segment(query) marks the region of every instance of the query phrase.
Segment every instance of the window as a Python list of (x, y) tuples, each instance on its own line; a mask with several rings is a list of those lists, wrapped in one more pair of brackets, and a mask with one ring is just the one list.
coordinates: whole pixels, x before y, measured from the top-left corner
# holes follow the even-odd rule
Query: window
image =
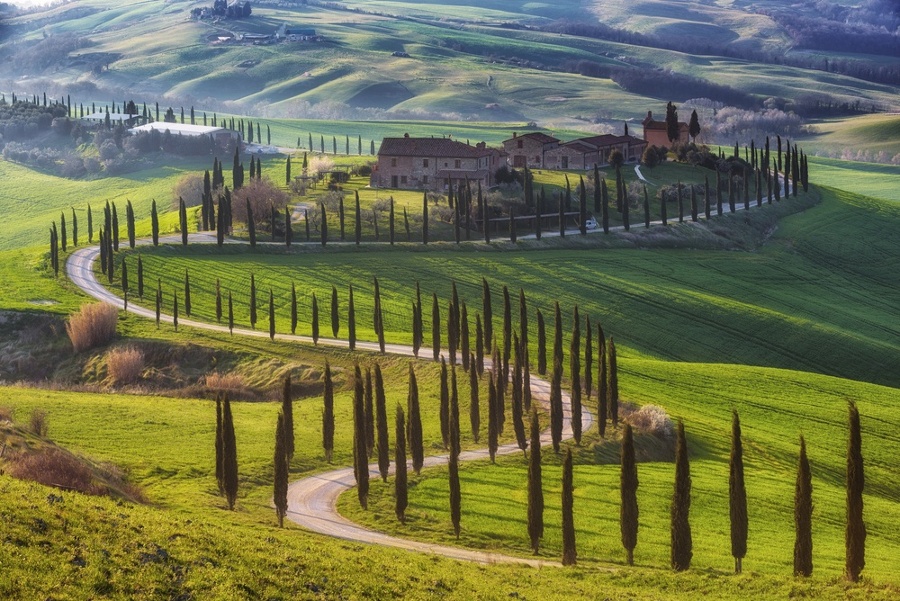
[(562, 165), (562, 169), (568, 169), (569, 165), (569, 157), (567, 156), (562, 156), (561, 159)]
[(429, 159), (423, 159), (423, 168), (425, 168), (429, 167)]
[(456, 161), (455, 159), (455, 168), (458, 169), (461, 167), (461, 162), (458, 158)]
[(396, 167), (397, 165), (397, 160), (394, 156), (392, 159), (391, 157), (391, 167)]
[(426, 185), (428, 184), (428, 177), (427, 175), (423, 175), (422, 178), (422, 183)]
[(407, 176), (404, 175), (400, 177), (400, 181), (401, 185), (403, 185), (407, 183)]

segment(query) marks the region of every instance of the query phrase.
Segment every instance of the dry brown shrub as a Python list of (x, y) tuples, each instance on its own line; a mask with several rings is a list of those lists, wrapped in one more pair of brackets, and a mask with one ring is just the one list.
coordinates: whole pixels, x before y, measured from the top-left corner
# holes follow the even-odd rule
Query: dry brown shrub
[(206, 387), (210, 390), (218, 392), (225, 392), (238, 394), (244, 392), (246, 388), (243, 379), (240, 375), (232, 373), (224, 373), (214, 372), (206, 375)]
[(144, 357), (143, 352), (138, 349), (131, 347), (113, 349), (107, 353), (107, 374), (114, 384), (129, 384), (136, 381), (140, 378), (144, 368)]
[(80, 352), (109, 342), (115, 337), (118, 314), (118, 309), (112, 305), (104, 303), (84, 304), (78, 312), (70, 316), (66, 326), (66, 330), (76, 352)]
[(673, 422), (662, 407), (650, 404), (641, 407), (637, 410), (627, 415), (626, 419), (634, 428), (640, 432), (649, 433), (664, 439), (674, 437), (674, 426)]
[(38, 436), (47, 437), (49, 428), (47, 416), (46, 412), (40, 409), (35, 408), (30, 415), (29, 424), (29, 431)]
[(105, 492), (104, 488), (95, 484), (91, 470), (71, 455), (59, 449), (53, 448), (45, 448), (38, 452), (29, 454), (19, 454), (10, 458), (8, 465), (8, 472), (14, 477), (68, 490), (76, 490), (87, 494), (99, 495)]
[(6, 422), (13, 423), (14, 421), (14, 413), (13, 409), (6, 407), (0, 407), (0, 423)]

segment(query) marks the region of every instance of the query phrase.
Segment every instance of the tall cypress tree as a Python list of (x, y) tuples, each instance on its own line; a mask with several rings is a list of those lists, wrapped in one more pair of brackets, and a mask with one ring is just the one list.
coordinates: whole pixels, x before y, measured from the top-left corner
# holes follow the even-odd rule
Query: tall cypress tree
[(562, 561), (563, 565), (575, 565), (577, 560), (574, 520), (573, 515), (573, 469), (571, 449), (568, 449), (563, 463), (562, 478), (562, 530), (563, 550)]
[(216, 394), (216, 427), (215, 450), (215, 472), (219, 495), (224, 494), (224, 463), (223, 440), (223, 426), (222, 403), (221, 395)]
[(515, 346), (513, 379), (512, 412), (513, 427), (517, 443), (520, 449), (524, 452), (527, 446), (523, 407), (524, 403), (522, 385), (522, 358), (521, 347), (517, 335), (515, 335)]
[(468, 371), (473, 364), (469, 361), (470, 351), (469, 323), (467, 309), (465, 301), (463, 300), (460, 311), (460, 330), (459, 334), (460, 342), (460, 350), (463, 369)]
[(407, 410), (409, 415), (408, 420), (408, 443), (414, 471), (418, 475), (423, 465), (424, 459), (423, 436), (422, 425), (420, 413), (418, 387), (412, 361), (409, 366), (409, 386)]
[(459, 539), (460, 531), (461, 509), (461, 497), (459, 475), (458, 468), (459, 470), (459, 438), (458, 419), (456, 425), (451, 424), (450, 441), (450, 452), (448, 464), (449, 494), (451, 520), (457, 540)]
[(473, 354), (470, 361), (471, 369), (469, 369), (470, 399), (470, 408), (469, 413), (471, 429), (474, 441), (477, 443), (480, 437), (480, 424), (479, 387), (477, 369), (475, 369), (475, 359)]
[(330, 364), (326, 361), (324, 376), (323, 405), (323, 412), (322, 443), (327, 463), (331, 463), (333, 454), (335, 425), (334, 406), (334, 394), (332, 374)]
[(111, 228), (112, 236), (112, 245), (114, 250), (118, 253), (119, 247), (119, 243), (120, 235), (117, 212), (116, 205), (115, 203), (112, 203), (112, 230)]
[(292, 282), (291, 295), (291, 307), (290, 312), (291, 328), (291, 333), (293, 336), (296, 332), (296, 329), (298, 321), (297, 300), (296, 290), (295, 283)]
[(545, 375), (547, 366), (546, 359), (546, 337), (544, 317), (540, 309), (537, 309), (538, 342), (538, 351), (537, 364), (538, 374)]
[[(136, 241), (135, 228), (135, 218), (133, 206), (130, 200), (127, 200), (126, 205), (127, 234), (130, 248), (135, 248)], [(75, 243), (74, 238), (74, 232), (73, 235), (73, 244)]]
[[(151, 205), (151, 228), (152, 242), (154, 246), (158, 246), (159, 242), (159, 226), (158, 213), (155, 199), (153, 199)], [(89, 220), (88, 218), (89, 238), (92, 238), (92, 219), (90, 210), (88, 210)]]
[(380, 366), (377, 362), (375, 365), (375, 396), (376, 428), (379, 471), (383, 481), (387, 482), (390, 452), (388, 437), (388, 425), (386, 411), (386, 402), (383, 378)]
[(233, 511), (238, 491), (238, 468), (236, 442), (233, 418), (229, 399), (226, 394), (224, 398), (223, 411), (222, 443), (223, 457), (223, 486), (229, 510)]
[(181, 235), (182, 245), (186, 246), (188, 242), (188, 223), (185, 203), (183, 199), (179, 198), (179, 218)]
[(584, 390), (588, 401), (590, 400), (592, 387), (593, 354), (592, 333), (592, 325), (589, 315), (585, 315), (585, 333), (584, 356)]
[(845, 571), (848, 581), (858, 582), (862, 571), (865, 566), (865, 543), (867, 535), (866, 528), (863, 518), (863, 502), (864, 476), (863, 459), (861, 449), (860, 417), (856, 404), (852, 399), (849, 403), (849, 431), (846, 480), (847, 484), (847, 520), (845, 534), (846, 552)]
[(494, 378), (491, 377), (489, 383), (488, 410), (489, 408), (488, 419), (488, 446), (489, 454), (492, 464), (495, 460), (495, 456), (498, 448), (499, 429), (500, 429), (498, 412), (497, 391)]
[(355, 200), (355, 242), (358, 247), (361, 241), (362, 227), (362, 223), (361, 210), (359, 198), (358, 191), (356, 191)]
[(408, 503), (408, 486), (406, 448), (406, 427), (403, 409), (398, 403), (396, 411), (395, 426), (395, 513), (397, 518), (401, 523), (405, 523), (405, 513)]
[(250, 247), (254, 248), (256, 244), (256, 235), (255, 220), (252, 208), (248, 198), (246, 201), (247, 220), (247, 224)]
[(580, 445), (582, 432), (582, 406), (581, 395), (582, 394), (580, 356), (581, 351), (580, 344), (580, 319), (577, 304), (574, 309), (572, 337), (570, 341), (570, 374), (572, 385), (570, 398), (571, 408), (571, 424), (573, 432), (573, 437), (577, 445)]
[(512, 334), (511, 311), (511, 305), (510, 298), (507, 286), (503, 285), (503, 357), (503, 374), (506, 378), (509, 372), (508, 367), (511, 355)]
[(543, 518), (544, 502), (542, 484), (540, 427), (536, 405), (531, 411), (530, 426), (530, 446), (528, 476), (528, 504), (527, 508), (528, 524), (528, 532), (533, 553), (538, 554), (540, 540), (543, 536), (544, 524)]
[(293, 418), (293, 408), (291, 392), (291, 377), (289, 372), (283, 382), (281, 414), (284, 416), (285, 445), (284, 450), (289, 461), (293, 458), (295, 449), (294, 425)]
[(559, 453), (559, 447), (562, 436), (563, 422), (563, 412), (561, 387), (562, 367), (560, 360), (555, 358), (551, 380), (550, 407), (550, 423), (552, 444), (555, 452)]
[(283, 527), (283, 522), (287, 511), (288, 469), (288, 458), (286, 450), (284, 415), (279, 412), (275, 435), (274, 460), (274, 501), (279, 527)]
[(731, 553), (735, 560), (735, 573), (739, 575), (742, 571), (742, 560), (746, 554), (747, 548), (748, 526), (747, 501), (744, 479), (744, 470), (740, 420), (737, 411), (733, 409), (731, 442), (729, 486), (729, 500), (731, 535)]
[(337, 339), (340, 325), (338, 299), (338, 294), (335, 286), (332, 286), (331, 301), (331, 325), (333, 337)]
[(432, 349), (434, 361), (438, 361), (440, 357), (440, 310), (436, 293), (433, 293), (432, 312)]
[(491, 347), (493, 335), (492, 316), (492, 306), (490, 288), (485, 278), (482, 278), (482, 288), (483, 318), (484, 334), (485, 348), (486, 352), (490, 353), (492, 349)]
[[(89, 243), (93, 243), (93, 220), (91, 208), (88, 203), (86, 212), (87, 214), (87, 219), (88, 239)], [(156, 211), (155, 198), (152, 202), (151, 222), (156, 224), (156, 233), (158, 238), (158, 220), (155, 219)], [(157, 241), (154, 241), (154, 245), (156, 245)]]
[(184, 292), (184, 297), (185, 313), (189, 318), (191, 314), (191, 288), (190, 283), (189, 274), (187, 269), (185, 269)]
[(373, 314), (374, 328), (379, 344), (380, 352), (385, 353), (385, 340), (383, 324), (383, 319), (381, 301), (380, 289), (377, 277), (374, 280), (374, 310)]
[(441, 361), (440, 382), (440, 391), (439, 418), (443, 447), (447, 450), (450, 440), (449, 423), (450, 417), (448, 375), (446, 362), (442, 357)]
[(679, 420), (677, 428), (675, 467), (675, 484), (671, 509), (671, 566), (676, 571), (684, 571), (690, 567), (692, 556), (692, 538), (689, 518), (691, 495), (691, 480), (687, 445), (683, 422)]
[(327, 244), (328, 235), (327, 230), (327, 214), (326, 209), (324, 203), (320, 203), (321, 211), (320, 238), (321, 246), (325, 247)]
[(621, 540), (626, 552), (626, 561), (629, 566), (633, 565), (634, 549), (637, 543), (639, 510), (637, 500), (638, 477), (636, 465), (634, 444), (632, 428), (627, 422), (624, 427), (621, 452), (620, 491), (621, 496), (620, 515), (620, 522)]
[(801, 433), (800, 440), (800, 450), (795, 488), (794, 511), (795, 533), (794, 556), (794, 576), (810, 576), (813, 570), (812, 555), (812, 528), (811, 524), (812, 512), (812, 483), (810, 467), (807, 456), (805, 440)]
[(476, 344), (475, 359), (476, 363), (475, 366), (479, 376), (484, 372), (484, 341), (483, 328), (480, 314), (476, 312)]
[(608, 387), (607, 392), (610, 417), (614, 427), (618, 426), (618, 402), (619, 398), (616, 349), (613, 337), (611, 336), (608, 342), (607, 356), (608, 368)]
[(311, 333), (314, 343), (316, 346), (319, 338), (319, 313), (316, 293), (312, 292), (311, 311)]
[(358, 499), (363, 509), (367, 509), (367, 501), (369, 484), (368, 459), (366, 448), (365, 415), (363, 381), (358, 363), (355, 367), (354, 386), (354, 444), (353, 448), (354, 456), (354, 469)]
[(249, 309), (251, 328), (255, 329), (255, 327), (257, 320), (257, 301), (255, 280), (255, 276), (252, 272), (251, 275)]
[(366, 450), (367, 458), (371, 458), (375, 447), (375, 421), (374, 396), (372, 374), (371, 368), (367, 367), (365, 375), (364, 400), (365, 434)]

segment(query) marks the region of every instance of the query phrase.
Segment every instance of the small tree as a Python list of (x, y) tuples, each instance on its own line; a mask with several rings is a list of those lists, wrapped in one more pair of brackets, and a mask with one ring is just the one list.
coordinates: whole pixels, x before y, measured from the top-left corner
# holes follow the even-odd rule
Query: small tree
[(689, 518), (691, 495), (691, 481), (687, 445), (683, 423), (680, 419), (677, 428), (675, 467), (676, 467), (674, 492), (671, 507), (671, 566), (676, 571), (684, 571), (690, 567), (692, 556), (692, 539)]
[(311, 333), (314, 343), (317, 345), (319, 337), (319, 314), (317, 298), (315, 293), (313, 291), (311, 305)]
[(563, 463), (562, 478), (562, 528), (563, 550), (562, 561), (563, 565), (575, 565), (577, 560), (574, 520), (573, 515), (573, 469), (571, 449), (568, 449)]
[(847, 460), (847, 521), (845, 534), (846, 552), (845, 571), (847, 579), (853, 582), (858, 582), (865, 565), (865, 542), (867, 535), (866, 528), (863, 518), (863, 500), (864, 478), (863, 459), (861, 449), (861, 437), (859, 412), (855, 403), (852, 399), (849, 403), (849, 434)]
[(230, 402), (226, 394), (224, 398), (223, 413), (222, 443), (223, 455), (223, 478), (224, 490), (229, 510), (233, 510), (237, 498), (238, 488), (238, 468), (236, 442), (233, 419)]
[(748, 523), (746, 491), (744, 481), (744, 471), (740, 421), (737, 411), (733, 410), (729, 486), (729, 499), (731, 534), (731, 553), (735, 560), (735, 573), (740, 574), (742, 570), (742, 560), (747, 550)]
[(323, 448), (327, 462), (331, 463), (333, 454), (335, 426), (334, 405), (334, 393), (331, 368), (329, 363), (326, 361), (324, 374), (323, 409), (323, 417), (322, 440)]
[(384, 482), (387, 482), (389, 466), (389, 454), (388, 425), (386, 413), (386, 401), (382, 373), (379, 365), (376, 362), (375, 369), (375, 401), (378, 460), (379, 472)]
[(459, 435), (458, 418), (455, 422), (451, 419), (450, 436), (450, 453), (448, 465), (449, 489), (451, 520), (456, 538), (459, 539), (460, 531), (461, 509), (461, 497), (458, 467), (459, 463)]
[(369, 484), (369, 475), (367, 462), (368, 458), (366, 447), (364, 396), (363, 381), (358, 363), (355, 367), (354, 386), (354, 401), (353, 405), (354, 415), (354, 444), (353, 448), (354, 458), (354, 468), (358, 499), (363, 509), (367, 509), (367, 500)]
[[(153, 198), (151, 206), (151, 228), (152, 242), (154, 246), (158, 246), (159, 242), (159, 222), (156, 202)], [(90, 208), (88, 208), (88, 215), (89, 241), (92, 241), (92, 220)]]
[(800, 450), (795, 488), (794, 511), (795, 532), (794, 555), (794, 575), (809, 577), (813, 572), (812, 553), (812, 529), (811, 522), (813, 505), (812, 500), (812, 483), (810, 467), (807, 456), (805, 440), (801, 434), (800, 439)]
[(276, 426), (274, 456), (274, 501), (279, 527), (283, 527), (284, 518), (287, 512), (288, 500), (287, 502), (288, 479), (288, 461), (286, 436), (284, 420), (284, 415), (279, 413)]
[(621, 540), (627, 556), (626, 560), (629, 566), (633, 565), (634, 549), (637, 543), (639, 509), (637, 499), (638, 478), (635, 457), (633, 434), (631, 424), (625, 423), (621, 451), (620, 491), (621, 495), (620, 520)]
[(561, 386), (562, 368), (561, 363), (557, 357), (554, 362), (551, 380), (550, 407), (550, 423), (552, 444), (555, 452), (558, 453), (562, 436), (563, 422), (563, 412)]
[(417, 381), (412, 363), (409, 364), (409, 381), (408, 404), (407, 410), (409, 415), (408, 432), (409, 447), (414, 471), (417, 475), (423, 466), (424, 456), (422, 422), (421, 422)]
[(401, 523), (405, 523), (405, 513), (408, 503), (407, 463), (406, 454), (406, 428), (404, 414), (402, 407), (398, 405), (396, 410), (395, 429), (395, 513), (398, 519)]
[(191, 302), (191, 291), (189, 274), (187, 269), (185, 269), (184, 292), (184, 296), (185, 314), (190, 318), (192, 305)]
[(285, 443), (284, 450), (289, 462), (293, 457), (295, 449), (294, 446), (295, 440), (294, 433), (293, 410), (291, 391), (291, 377), (289, 372), (283, 383), (283, 388), (281, 414), (283, 415), (284, 423)]
[(530, 445), (528, 479), (528, 532), (533, 553), (538, 554), (540, 540), (543, 536), (544, 523), (543, 518), (544, 502), (542, 484), (540, 426), (536, 406), (531, 411), (530, 428)]
[(337, 339), (340, 325), (339, 317), (338, 294), (335, 286), (332, 286), (331, 301), (331, 325), (333, 337)]

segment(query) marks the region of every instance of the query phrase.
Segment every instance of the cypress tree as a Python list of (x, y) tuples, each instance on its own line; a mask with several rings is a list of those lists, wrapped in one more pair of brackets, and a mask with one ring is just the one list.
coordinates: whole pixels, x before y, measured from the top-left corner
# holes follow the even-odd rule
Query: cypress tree
[(562, 436), (563, 424), (563, 411), (561, 385), (562, 367), (559, 359), (555, 357), (551, 381), (550, 406), (550, 424), (552, 444), (555, 452), (559, 453), (559, 447)]
[(323, 396), (324, 404), (322, 418), (322, 443), (326, 461), (331, 464), (333, 454), (335, 426), (334, 405), (334, 394), (332, 374), (329, 362), (326, 361), (324, 376), (324, 387)]
[(511, 355), (512, 334), (511, 311), (511, 305), (510, 298), (507, 286), (503, 285), (503, 292), (503, 367), (504, 365), (503, 375), (508, 377), (508, 367)]
[(618, 423), (618, 402), (619, 398), (618, 387), (617, 363), (615, 343), (612, 335), (608, 342), (607, 356), (608, 366), (608, 388), (607, 392), (610, 416), (613, 426), (616, 427)]
[(365, 436), (367, 459), (372, 456), (375, 446), (375, 420), (374, 397), (373, 384), (371, 368), (367, 367), (365, 375), (364, 402), (365, 432)]
[(255, 220), (252, 209), (249, 199), (246, 200), (247, 221), (248, 233), (249, 237), (249, 241), (251, 248), (255, 248), (256, 242), (256, 235)]
[(421, 329), (421, 308), (417, 303), (413, 302), (412, 305), (412, 339), (414, 355), (417, 359), (421, 345), (422, 334)]
[(254, 330), (257, 320), (257, 299), (255, 281), (255, 276), (252, 272), (251, 275), (249, 309), (249, 314), (251, 326)]
[(605, 178), (601, 179), (601, 215), (602, 227), (605, 234), (609, 234), (609, 205), (608, 190)]
[(562, 561), (563, 565), (575, 565), (577, 560), (574, 520), (573, 517), (573, 475), (572, 456), (571, 449), (568, 449), (563, 463), (562, 478), (562, 530), (563, 550)]
[(443, 446), (446, 450), (449, 444), (450, 434), (449, 429), (450, 413), (449, 400), (448, 377), (446, 362), (442, 357), (441, 361), (440, 384), (440, 391), (439, 420)]
[(592, 385), (593, 355), (592, 332), (592, 326), (590, 316), (586, 314), (585, 319), (585, 333), (584, 356), (584, 389), (587, 400), (590, 400)]
[(482, 290), (483, 296), (482, 300), (483, 304), (483, 319), (484, 333), (485, 351), (489, 353), (492, 351), (491, 344), (493, 336), (492, 318), (491, 295), (489, 286), (485, 278), (482, 278)]
[(238, 491), (238, 468), (236, 442), (233, 419), (230, 402), (227, 396), (224, 396), (222, 437), (223, 463), (223, 486), (229, 510), (233, 511)]
[(355, 198), (355, 242), (358, 247), (361, 241), (362, 225), (361, 208), (359, 199), (358, 192), (357, 190)]
[(636, 496), (638, 485), (638, 481), (632, 428), (630, 424), (625, 423), (621, 451), (620, 491), (621, 495), (620, 518), (621, 541), (626, 551), (626, 561), (629, 566), (633, 566), (634, 549), (637, 543), (639, 509)]
[(515, 337), (515, 348), (513, 378), (512, 413), (513, 427), (517, 443), (520, 449), (524, 452), (527, 447), (526, 431), (525, 430), (523, 406), (524, 405), (522, 383), (522, 358), (521, 347), (517, 334)]
[(561, 369), (563, 360), (562, 337), (562, 320), (560, 307), (558, 301), (555, 304), (555, 321), (554, 342), (553, 355), (554, 361), (560, 363), (560, 369)]
[(455, 308), (453, 302), (451, 301), (448, 307), (447, 334), (447, 339), (449, 359), (451, 365), (456, 365), (459, 334), (458, 329), (458, 323), (454, 318)]
[(308, 214), (308, 210), (304, 208), (304, 218), (305, 236), (306, 242), (310, 242), (310, 224)]
[(374, 312), (373, 317), (374, 325), (374, 329), (377, 336), (381, 354), (385, 352), (385, 340), (383, 324), (383, 317), (382, 313), (380, 289), (377, 277), (374, 280)]
[(272, 289), (270, 288), (269, 302), (268, 305), (269, 329), (269, 334), (270, 340), (274, 340), (275, 332), (275, 318), (274, 301)]
[(409, 366), (409, 387), (407, 411), (409, 415), (408, 431), (409, 447), (413, 468), (416, 474), (420, 473), (424, 460), (423, 435), (419, 403), (418, 387), (412, 361)]
[(173, 322), (174, 328), (177, 333), (178, 330), (178, 301), (177, 292), (173, 292)]
[[(56, 229), (54, 223), (52, 228), (50, 228), (50, 260), (51, 268), (54, 272), (54, 276), (58, 278), (58, 245)], [(105, 266), (105, 261), (101, 261), (101, 265)], [(104, 249), (101, 243), (101, 253)]]
[(450, 444), (451, 454), (459, 455), (460, 451), (460, 427), (459, 404), (458, 387), (456, 367), (451, 365), (450, 376), (450, 393), (449, 416)]
[(179, 217), (182, 245), (186, 246), (188, 242), (188, 223), (187, 219), (186, 206), (183, 199), (179, 198)]
[(383, 481), (387, 482), (389, 466), (389, 455), (388, 426), (386, 411), (386, 401), (382, 373), (379, 364), (375, 363), (375, 399), (376, 427), (379, 471)]
[(123, 257), (121, 265), (121, 278), (120, 276), (121, 286), (125, 300), (125, 308), (127, 311), (127, 303), (128, 289), (129, 285), (128, 280), (127, 264), (125, 256)]
[(664, 194), (660, 194), (660, 216), (662, 225), (667, 226), (667, 206), (666, 197)]
[(327, 230), (327, 216), (326, 209), (324, 203), (320, 203), (321, 211), (320, 239), (322, 247), (326, 247), (328, 237)]
[(483, 328), (480, 314), (476, 312), (476, 349), (475, 356), (476, 364), (475, 366), (479, 376), (484, 372), (484, 341)]
[(356, 310), (353, 301), (353, 284), (349, 285), (350, 292), (347, 301), (347, 340), (351, 351), (356, 349)]
[(812, 528), (811, 524), (812, 512), (812, 482), (810, 468), (807, 456), (805, 440), (801, 433), (800, 440), (800, 451), (795, 488), (794, 511), (795, 532), (794, 555), (794, 576), (810, 576), (813, 570), (812, 555)]
[(331, 303), (331, 324), (333, 337), (337, 338), (339, 330), (339, 317), (338, 294), (335, 286), (332, 286)]
[(284, 449), (285, 454), (289, 462), (293, 457), (295, 449), (294, 446), (295, 440), (294, 436), (293, 413), (293, 408), (291, 394), (291, 377), (289, 372), (283, 383), (281, 415), (283, 415), (284, 421), (285, 444)]
[(60, 233), (61, 231), (61, 245), (63, 252), (66, 252), (68, 243), (67, 242), (67, 233), (65, 217), (65, 213), (61, 211)]
[(367, 462), (364, 401), (363, 381), (358, 363), (355, 367), (354, 388), (354, 444), (353, 448), (354, 458), (354, 469), (358, 499), (363, 509), (367, 509), (367, 502), (369, 479), (369, 475)]
[(187, 269), (185, 269), (184, 292), (184, 297), (185, 313), (189, 318), (191, 314), (191, 292), (189, 274)]
[(494, 378), (490, 377), (489, 388), (488, 407), (489, 411), (488, 418), (488, 448), (491, 462), (494, 463), (496, 454), (498, 447), (498, 440), (500, 427), (499, 422), (498, 408), (497, 391)]
[(428, 244), (428, 214), (427, 193), (423, 193), (423, 217), (422, 234), (422, 238), (423, 244)]
[(711, 204), (710, 199), (711, 197), (710, 192), (709, 179), (706, 175), (704, 185), (704, 200), (705, 218), (708, 222), (711, 218)]
[(274, 462), (274, 501), (279, 527), (283, 527), (283, 522), (287, 511), (288, 469), (288, 458), (286, 450), (284, 415), (279, 412), (275, 435)]
[(224, 477), (223, 430), (222, 399), (220, 394), (216, 394), (216, 427), (215, 450), (215, 472), (219, 495), (224, 494)]
[(540, 429), (537, 408), (535, 407), (531, 410), (530, 429), (530, 446), (528, 476), (528, 504), (527, 508), (528, 526), (528, 532), (533, 553), (538, 554), (540, 540), (543, 536), (544, 524), (543, 518), (544, 502), (542, 484), (541, 452)]
[(291, 216), (289, 208), (285, 207), (285, 243), (288, 248), (291, 246), (293, 238), (293, 232), (291, 222)]
[(436, 293), (433, 293), (432, 312), (432, 348), (434, 361), (438, 361), (440, 354), (440, 311)]
[(560, 196), (558, 199), (558, 217), (559, 237), (565, 237), (565, 210), (563, 202), (563, 198)]
[(742, 560), (747, 550), (748, 523), (746, 491), (744, 481), (744, 471), (740, 421), (737, 411), (733, 410), (732, 415), (732, 425), (729, 485), (729, 500), (731, 535), (731, 553), (735, 560), (735, 573), (739, 575), (742, 571)]
[(460, 333), (459, 331), (461, 360), (462, 364), (464, 370), (468, 371), (473, 364), (469, 360), (470, 353), (469, 326), (466, 303), (463, 300), (460, 311)]
[(404, 205), (403, 212), (404, 220), (404, 224), (406, 235), (407, 242), (411, 242), (411, 229), (407, 209)]
[(622, 218), (623, 226), (625, 231), (629, 231), (630, 227), (629, 216), (629, 203), (627, 189), (620, 175), (619, 179), (621, 182), (622, 208)]
[(678, 222), (683, 224), (684, 220), (684, 209), (682, 187), (680, 180), (679, 182), (678, 180), (676, 188), (677, 199), (678, 213)]
[(692, 539), (689, 518), (691, 495), (691, 480), (687, 445), (683, 422), (679, 420), (677, 428), (675, 467), (676, 467), (674, 492), (671, 507), (671, 565), (674, 571), (684, 571), (690, 567), (692, 556)]
[(540, 309), (537, 309), (538, 342), (538, 369), (538, 373), (541, 375), (546, 375), (546, 338), (544, 317)]
[(288, 156), (286, 162), (286, 186), (289, 186), (291, 182), (291, 158), (292, 157)]
[(576, 304), (574, 312), (572, 337), (570, 343), (570, 369), (572, 384), (570, 399), (571, 407), (571, 421), (573, 433), (573, 437), (577, 444), (580, 445), (582, 430), (581, 376), (580, 355), (580, 320)]
[(316, 346), (319, 338), (319, 313), (316, 293), (314, 291), (312, 295), (311, 320), (311, 335)]
[(157, 328), (159, 328), (161, 316), (162, 292), (161, 287), (161, 283), (158, 278), (158, 285), (156, 293), (155, 304), (155, 319)]
[(865, 566), (865, 542), (867, 535), (866, 528), (863, 518), (863, 501), (864, 477), (863, 459), (861, 449), (860, 417), (856, 404), (852, 399), (849, 403), (849, 434), (847, 460), (847, 521), (845, 533), (846, 553), (845, 569), (846, 577), (850, 582), (858, 582), (862, 571)]
[(472, 367), (469, 371), (470, 397), (470, 402), (469, 413), (471, 429), (474, 441), (478, 444), (480, 436), (480, 417), (479, 394), (479, 387), (477, 370), (475, 368), (475, 358), (473, 354), (470, 360)]
[(138, 294), (141, 299), (143, 299), (144, 291), (144, 286), (143, 267), (141, 255), (139, 253), (137, 261), (137, 280)]
[[(87, 206), (87, 219), (88, 237), (89, 243), (93, 243), (93, 220), (91, 208), (89, 204)], [(155, 211), (155, 199), (152, 205)]]
[(532, 393), (531, 388), (530, 365), (528, 359), (528, 349), (523, 344), (522, 348), (523, 362), (522, 360), (523, 369), (523, 396), (524, 408), (527, 412), (531, 407)]
[(116, 204), (112, 202), (112, 242), (113, 248), (117, 253), (119, 249), (119, 240), (120, 236), (117, 213)]
[(650, 207), (649, 198), (647, 190), (646, 185), (643, 186), (644, 196), (644, 203), (643, 203), (645, 223), (645, 228), (650, 228)]
[(394, 484), (395, 496), (395, 513), (397, 518), (401, 523), (405, 523), (405, 513), (408, 503), (408, 493), (406, 448), (406, 428), (403, 408), (398, 404), (396, 411), (395, 426), (395, 480)]
[(296, 332), (296, 329), (298, 320), (296, 286), (292, 281), (291, 296), (290, 318), (291, 322), (291, 333), (293, 336)]
[(457, 540), (459, 539), (460, 531), (461, 507), (461, 498), (458, 468), (459, 462), (458, 456), (459, 438), (458, 426), (456, 427), (451, 427), (451, 448), (448, 465), (450, 508), (451, 520)]
[[(155, 199), (153, 199), (151, 206), (151, 232), (153, 245), (158, 247), (159, 241), (159, 224), (157, 208)], [(89, 237), (92, 237), (92, 219), (90, 209), (88, 212), (89, 218), (88, 222), (89, 232)]]
[(690, 190), (690, 195), (691, 217), (692, 222), (698, 222), (698, 204), (696, 194), (696, 190), (695, 186), (691, 183)]
[(234, 317), (233, 310), (232, 295), (231, 291), (229, 291), (228, 296), (228, 315), (229, 333), (233, 335)]

